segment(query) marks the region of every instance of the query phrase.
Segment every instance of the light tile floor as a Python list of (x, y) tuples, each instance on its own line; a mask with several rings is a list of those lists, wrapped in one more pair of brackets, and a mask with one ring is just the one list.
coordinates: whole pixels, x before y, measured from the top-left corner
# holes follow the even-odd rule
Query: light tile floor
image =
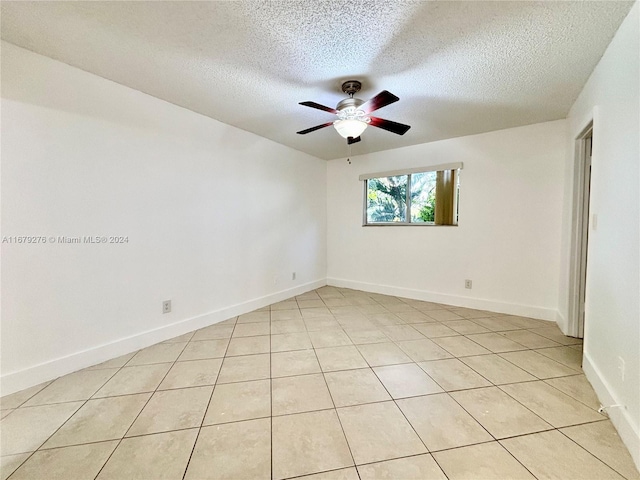
[(0, 399), (1, 479), (145, 479), (282, 479), (302, 477), (319, 480), (418, 479), (640, 479), (639, 475), (610, 422), (596, 411), (600, 404), (581, 371), (581, 341), (565, 336), (549, 322), (331, 287), (326, 287), (167, 341)]

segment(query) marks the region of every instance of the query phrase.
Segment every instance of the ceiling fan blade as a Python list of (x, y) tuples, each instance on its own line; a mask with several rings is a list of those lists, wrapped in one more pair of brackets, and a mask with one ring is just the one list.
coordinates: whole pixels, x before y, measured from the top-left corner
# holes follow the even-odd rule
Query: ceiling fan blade
[(361, 137), (359, 136), (357, 137), (347, 137), (347, 144), (350, 145), (361, 141)]
[(319, 125), (300, 131), (297, 132), (297, 134), (301, 134), (302, 135), (324, 128), (333, 124), (333, 122), (329, 122), (324, 124)]
[(325, 106), (311, 101), (304, 101), (306, 102), (301, 102), (298, 104), (302, 105), (321, 110), (336, 114), (338, 111), (330, 107)]
[(399, 135), (404, 135), (411, 127), (407, 125), (399, 123), (376, 117), (370, 117), (370, 125), (386, 130)]
[(370, 99), (359, 107), (358, 106), (358, 110), (362, 110), (367, 114), (381, 108), (393, 103), (399, 100), (399, 98), (393, 94), (388, 91), (384, 90), (374, 97)]

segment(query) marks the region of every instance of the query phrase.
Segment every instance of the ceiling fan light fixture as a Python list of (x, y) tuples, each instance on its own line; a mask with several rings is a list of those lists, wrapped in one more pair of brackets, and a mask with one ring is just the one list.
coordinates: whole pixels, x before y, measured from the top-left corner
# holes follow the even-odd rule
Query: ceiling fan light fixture
[(369, 125), (385, 130), (398, 135), (403, 135), (412, 127), (400, 123), (371, 116), (370, 113), (398, 101), (398, 97), (385, 90), (365, 102), (352, 96), (360, 90), (361, 84), (358, 80), (350, 80), (343, 83), (342, 91), (350, 96), (339, 102), (335, 108), (328, 107), (311, 101), (300, 102), (301, 105), (331, 113), (336, 115), (339, 119), (296, 132), (298, 134), (304, 135), (329, 126), (333, 125), (339, 135), (346, 139), (349, 145), (361, 141), (360, 136)]
[(367, 123), (359, 120), (353, 119), (340, 119), (333, 122), (333, 125), (337, 132), (344, 138), (352, 137), (355, 138), (359, 137), (364, 131), (367, 127)]

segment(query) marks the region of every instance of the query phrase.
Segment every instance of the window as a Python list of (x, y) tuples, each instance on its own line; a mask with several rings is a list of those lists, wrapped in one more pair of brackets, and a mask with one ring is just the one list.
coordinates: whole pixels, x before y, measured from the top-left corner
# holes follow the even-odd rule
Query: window
[(459, 172), (462, 167), (461, 163), (398, 171), (363, 175), (359, 178), (364, 181), (365, 200), (364, 205), (364, 225), (458, 225)]

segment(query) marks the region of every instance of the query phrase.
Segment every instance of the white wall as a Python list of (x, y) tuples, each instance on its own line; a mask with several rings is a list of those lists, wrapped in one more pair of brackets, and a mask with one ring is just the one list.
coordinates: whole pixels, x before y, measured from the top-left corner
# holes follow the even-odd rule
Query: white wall
[[(87, 235), (125, 235), (130, 243), (121, 245), (2, 245), (2, 387), (5, 394), (106, 359), (324, 284), (326, 269), (326, 162), (4, 42), (2, 46), (2, 235), (82, 236)], [(161, 302), (171, 298), (173, 313), (161, 315)], [(291, 281), (291, 272), (297, 272), (297, 281)]]
[[(350, 165), (344, 160), (330, 161), (328, 169), (328, 283), (435, 301), (555, 320), (557, 312), (563, 187), (563, 173), (566, 151), (565, 121), (563, 120), (419, 145), (355, 157)], [(460, 183), (459, 227), (362, 227), (363, 183), (357, 180), (360, 174), (447, 163), (464, 162)], [(473, 280), (473, 290), (464, 290), (464, 279)]]
[[(590, 213), (597, 215), (597, 229), (590, 228), (589, 234), (585, 320), (584, 369), (604, 405), (623, 404), (625, 409), (611, 409), (610, 414), (640, 469), (640, 256), (640, 210), (639, 185), (640, 141), (639, 8), (637, 2), (623, 23), (570, 111), (568, 118), (568, 141), (573, 149), (574, 140), (592, 118), (594, 123)], [(563, 317), (568, 319), (568, 297), (571, 225), (573, 201), (574, 154), (572, 150), (567, 157), (566, 196), (563, 260), (563, 273), (560, 296), (560, 306)], [(625, 361), (624, 381), (618, 366), (619, 356)], [(567, 325), (565, 321), (561, 326), (566, 332)]]

